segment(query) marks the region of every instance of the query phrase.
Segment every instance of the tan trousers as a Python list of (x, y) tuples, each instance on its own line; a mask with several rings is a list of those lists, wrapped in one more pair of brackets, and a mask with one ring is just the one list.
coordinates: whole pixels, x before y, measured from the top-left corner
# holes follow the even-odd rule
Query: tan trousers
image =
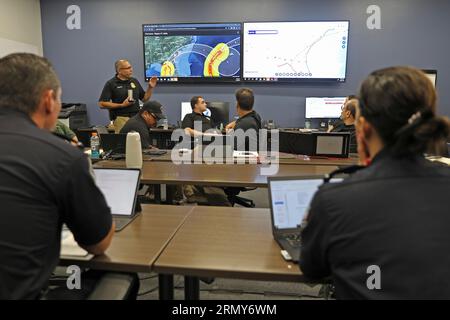
[(130, 118), (129, 117), (117, 116), (113, 123), (114, 124), (115, 134), (120, 133), (120, 131), (125, 124)]
[(222, 188), (216, 187), (199, 186), (191, 185), (183, 185), (183, 191), (189, 203), (196, 203), (200, 205), (219, 206), (231, 206), (231, 204), (228, 200), (227, 196)]

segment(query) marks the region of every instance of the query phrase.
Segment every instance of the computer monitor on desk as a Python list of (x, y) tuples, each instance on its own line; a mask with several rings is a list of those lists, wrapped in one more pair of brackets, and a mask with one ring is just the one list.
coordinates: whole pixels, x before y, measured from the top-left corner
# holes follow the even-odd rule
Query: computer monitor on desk
[(341, 113), (341, 109), (345, 101), (346, 97), (306, 97), (305, 102), (305, 119), (334, 119), (339, 118)]
[(322, 131), (327, 131), (330, 120), (332, 124), (340, 117), (341, 113), (341, 109), (345, 101), (346, 97), (306, 97), (305, 102), (305, 127), (309, 129), (310, 128), (315, 128)]
[(422, 70), (430, 80), (433, 84), (435, 88), (436, 87), (437, 75), (437, 70), (425, 69), (423, 70)]
[[(211, 118), (212, 126), (215, 128), (220, 128), (220, 126), (225, 127), (229, 122), (229, 102), (207, 102), (207, 109), (203, 114)], [(190, 102), (181, 102), (181, 122), (187, 114), (192, 113), (192, 108)]]
[(229, 122), (229, 103), (227, 102), (207, 102), (207, 113), (209, 109), (209, 111), (213, 127), (221, 129), (220, 128), (220, 127), (224, 128)]
[(192, 113), (192, 108), (190, 102), (181, 102), (181, 116), (180, 120), (183, 121), (184, 118), (187, 114)]

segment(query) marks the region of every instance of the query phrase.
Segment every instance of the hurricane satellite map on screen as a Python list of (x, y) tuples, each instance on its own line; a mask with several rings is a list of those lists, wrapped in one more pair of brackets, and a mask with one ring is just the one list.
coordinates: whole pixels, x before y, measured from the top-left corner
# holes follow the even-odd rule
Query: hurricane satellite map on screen
[(200, 29), (192, 30), (186, 28), (181, 31), (177, 30), (176, 35), (173, 35), (175, 29), (171, 29), (172, 32), (160, 33), (156, 32), (144, 35), (145, 73), (146, 77), (156, 76), (161, 77), (240, 77), (240, 30), (233, 30), (233, 34), (227, 34), (231, 29), (226, 29), (221, 32)]

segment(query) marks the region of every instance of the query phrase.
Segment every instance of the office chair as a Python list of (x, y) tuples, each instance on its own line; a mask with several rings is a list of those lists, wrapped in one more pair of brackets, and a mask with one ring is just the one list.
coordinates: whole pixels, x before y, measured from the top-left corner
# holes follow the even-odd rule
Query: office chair
[(105, 272), (97, 270), (90, 270), (82, 272), (82, 288), (79, 290), (69, 290), (66, 283), (68, 276), (60, 270), (49, 279), (49, 286), (46, 292), (40, 299), (43, 300), (136, 300), (139, 289), (139, 279), (136, 273)]
[(257, 188), (248, 188), (230, 187), (226, 187), (225, 189), (224, 187), (225, 194), (226, 194), (229, 201), (234, 208), (235, 203), (236, 204), (249, 208), (254, 208), (255, 204), (253, 200), (246, 198), (238, 196), (241, 192), (242, 192), (254, 190)]

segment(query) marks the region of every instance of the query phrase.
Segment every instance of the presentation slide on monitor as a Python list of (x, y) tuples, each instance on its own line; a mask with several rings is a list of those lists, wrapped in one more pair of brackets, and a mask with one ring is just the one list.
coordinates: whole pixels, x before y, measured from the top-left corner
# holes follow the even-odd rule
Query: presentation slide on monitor
[(346, 97), (307, 97), (305, 100), (305, 118), (309, 119), (312, 118), (339, 118), (341, 114), (341, 109), (344, 104)]
[(160, 81), (177, 81), (181, 78), (240, 78), (240, 72), (241, 48), (240, 24), (174, 24), (172, 25), (144, 25), (144, 44), (145, 74), (146, 78), (157, 76)]
[(305, 78), (314, 79), (345, 79), (346, 67), (349, 21), (333, 22), (270, 22), (244, 23), (243, 32), (243, 76), (244, 80), (263, 80), (268, 78), (273, 81), (280, 78), (295, 79)]

